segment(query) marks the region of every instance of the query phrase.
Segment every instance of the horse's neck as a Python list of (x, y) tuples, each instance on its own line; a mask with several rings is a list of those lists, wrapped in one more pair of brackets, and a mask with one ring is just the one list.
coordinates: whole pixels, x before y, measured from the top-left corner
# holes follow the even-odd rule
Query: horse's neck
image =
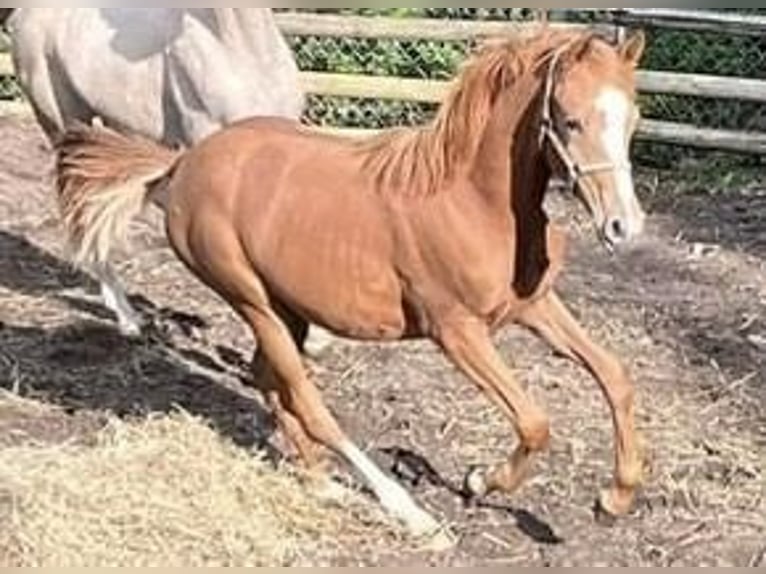
[(551, 262), (548, 243), (549, 223), (544, 207), (545, 196), (550, 179), (551, 172), (541, 147), (539, 134), (540, 118), (540, 107), (534, 107), (531, 113), (524, 118), (512, 143), (509, 155), (511, 164), (511, 173), (508, 187), (510, 196), (510, 212), (514, 222), (515, 238), (515, 255), (514, 290), (520, 297), (529, 297), (536, 291), (548, 270)]
[(498, 99), (493, 115), (480, 146), (473, 172), (473, 181), (487, 201), (495, 217), (510, 219), (510, 226), (514, 234), (514, 291), (521, 297), (529, 297), (539, 285), (548, 268), (548, 222), (543, 205), (550, 174), (539, 140), (541, 107), (541, 82), (530, 77), (527, 90), (511, 89)]
[(537, 190), (539, 181), (547, 178), (542, 160), (538, 138), (539, 128), (541, 81), (531, 75), (502, 93), (496, 101), (491, 118), (483, 135), (473, 166), (473, 180), (482, 194), (498, 209), (506, 209), (514, 201), (524, 200), (534, 204), (537, 200)]
[(510, 175), (506, 191), (515, 219), (526, 222), (536, 222), (544, 215), (543, 202), (550, 178), (550, 171), (540, 139), (541, 109), (540, 97), (536, 96), (532, 101), (528, 111), (521, 119), (513, 134), (506, 154), (510, 165)]

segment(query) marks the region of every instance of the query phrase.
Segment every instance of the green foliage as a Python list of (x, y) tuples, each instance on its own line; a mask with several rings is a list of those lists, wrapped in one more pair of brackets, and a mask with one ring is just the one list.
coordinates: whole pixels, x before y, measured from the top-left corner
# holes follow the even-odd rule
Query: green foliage
[(331, 39), (312, 37), (291, 38), (291, 43), (301, 68), (322, 72), (392, 76), (401, 77), (443, 79), (451, 77), (459, 64), (466, 57), (466, 46), (461, 44), (420, 41), (416, 42), (402, 42), (387, 40), (342, 38), (344, 39)]
[(301, 12), (331, 14), (340, 14), (370, 16), (403, 17), (414, 17), (444, 19), (495, 20), (525, 20), (533, 17), (534, 9), (524, 8), (343, 8), (341, 9), (303, 9), (294, 11)]
[(0, 77), (0, 100), (13, 100), (21, 98), (21, 91), (18, 84), (13, 77)]

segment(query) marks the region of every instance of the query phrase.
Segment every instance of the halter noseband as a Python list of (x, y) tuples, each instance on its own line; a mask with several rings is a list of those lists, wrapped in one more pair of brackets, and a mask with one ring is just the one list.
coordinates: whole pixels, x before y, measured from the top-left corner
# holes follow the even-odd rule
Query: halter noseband
[(563, 55), (572, 44), (568, 44), (554, 52), (548, 71), (544, 91), (540, 135), (540, 143), (541, 147), (548, 141), (566, 170), (568, 179), (567, 184), (569, 189), (573, 189), (578, 185), (583, 186), (584, 180), (598, 173), (609, 172), (629, 171), (633, 168), (630, 163), (618, 164), (611, 162), (595, 163), (583, 166), (575, 159), (558, 133), (555, 128), (552, 112), (552, 105), (556, 73)]

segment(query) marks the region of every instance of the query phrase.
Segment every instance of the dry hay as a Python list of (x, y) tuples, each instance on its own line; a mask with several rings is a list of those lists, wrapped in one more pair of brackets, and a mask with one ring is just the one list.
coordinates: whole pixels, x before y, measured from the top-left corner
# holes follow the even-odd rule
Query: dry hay
[[(7, 566), (106, 566), (283, 565), (321, 562), (346, 550), (352, 556), (372, 544), (392, 541), (379, 513), (352, 492), (345, 510), (308, 493), (294, 473), (276, 471), (271, 464), (228, 443), (201, 422), (183, 413), (130, 424), (113, 419), (93, 440), (56, 446), (27, 444), (0, 450), (0, 564)], [(44, 411), (45, 407), (30, 402), (22, 408)]]

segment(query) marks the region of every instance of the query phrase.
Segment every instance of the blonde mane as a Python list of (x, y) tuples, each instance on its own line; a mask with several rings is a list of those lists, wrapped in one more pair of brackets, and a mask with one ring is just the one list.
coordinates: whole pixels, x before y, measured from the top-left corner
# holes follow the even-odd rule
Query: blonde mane
[[(576, 33), (545, 30), (531, 38), (514, 38), (500, 42), (488, 42), (463, 66), (450, 92), (432, 123), (423, 127), (390, 130), (359, 145), (365, 156), (365, 168), (370, 171), (379, 189), (410, 195), (426, 195), (434, 193), (464, 165), (475, 157), (492, 115), (498, 96), (517, 81), (523, 74), (535, 71), (557, 48), (578, 37)], [(592, 34), (582, 38), (588, 42)]]

